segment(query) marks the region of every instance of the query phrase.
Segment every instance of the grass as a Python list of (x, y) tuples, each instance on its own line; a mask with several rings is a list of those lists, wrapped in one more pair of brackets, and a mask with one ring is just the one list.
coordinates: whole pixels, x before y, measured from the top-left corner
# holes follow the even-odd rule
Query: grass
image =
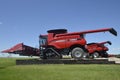
[(104, 64), (98, 65), (97, 64), (91, 65), (87, 65), (89, 64), (83, 65), (68, 65), (58, 64), (58, 65), (56, 64), (52, 65), (54, 64), (38, 65), (16, 65), (15, 62), (16, 59), (14, 58), (0, 58), (0, 80), (14, 80), (12, 79), (17, 80), (120, 80), (120, 65), (102, 65)]

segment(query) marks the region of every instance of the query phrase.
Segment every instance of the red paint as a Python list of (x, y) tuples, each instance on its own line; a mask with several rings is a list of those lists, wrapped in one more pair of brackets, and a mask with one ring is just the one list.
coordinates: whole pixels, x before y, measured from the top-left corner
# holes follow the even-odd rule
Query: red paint
[[(107, 44), (109, 42), (107, 41), (99, 43), (93, 43), (87, 44), (87, 49), (91, 55), (92, 54), (95, 52), (104, 52), (109, 50), (108, 47), (107, 47), (103, 44)], [(111, 44), (110, 43), (110, 45), (111, 45)]]

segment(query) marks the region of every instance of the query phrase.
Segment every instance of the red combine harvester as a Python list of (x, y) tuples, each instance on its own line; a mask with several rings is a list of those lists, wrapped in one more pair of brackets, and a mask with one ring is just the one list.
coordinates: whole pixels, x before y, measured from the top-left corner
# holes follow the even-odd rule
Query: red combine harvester
[(3, 50), (2, 53), (9, 53), (12, 54), (10, 53), (17, 54), (24, 56), (39, 56), (39, 49), (28, 46), (23, 44), (24, 43), (20, 43), (18, 44), (17, 44), (11, 48), (6, 50)]
[(87, 44), (87, 48), (89, 55), (93, 57), (93, 58), (104, 57), (108, 57), (108, 55), (107, 51), (109, 50), (108, 47), (105, 46), (105, 44), (107, 44), (111, 45), (112, 43), (109, 41), (104, 41), (106, 42), (96, 43), (91, 43)]
[(80, 59), (84, 57), (89, 57), (89, 52), (88, 54), (89, 50), (85, 47), (87, 46), (87, 42), (84, 37), (85, 34), (93, 33), (102, 32), (107, 32), (107, 31), (116, 36), (117, 36), (117, 32), (112, 28), (107, 28), (103, 29), (91, 30), (79, 32), (68, 33), (66, 29), (58, 29), (46, 31), (49, 33), (46, 35), (40, 35), (39, 37), (40, 41), (39, 39), (40, 49), (40, 57), (43, 59), (47, 59), (52, 58), (50, 59), (57, 58), (62, 58), (62, 55), (70, 55), (70, 53), (72, 57), (76, 59)]

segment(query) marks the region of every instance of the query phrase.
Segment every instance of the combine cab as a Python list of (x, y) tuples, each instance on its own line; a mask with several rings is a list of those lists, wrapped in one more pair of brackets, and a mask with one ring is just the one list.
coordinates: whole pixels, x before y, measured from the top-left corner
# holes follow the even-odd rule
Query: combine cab
[(89, 57), (89, 52), (88, 54), (89, 50), (85, 47), (87, 44), (87, 42), (85, 38), (84, 37), (85, 34), (93, 33), (102, 32), (109, 32), (116, 36), (117, 36), (117, 32), (112, 28), (107, 28), (103, 29), (91, 30), (79, 32), (68, 33), (66, 29), (58, 29), (46, 31), (49, 33), (46, 35), (40, 35), (39, 37), (40, 41), (39, 39), (40, 47), (40, 57), (43, 59), (47, 59), (52, 58), (50, 59), (57, 58), (62, 58), (62, 55), (70, 55), (71, 53), (71, 57), (75, 58), (76, 59), (80, 59), (84, 57)]

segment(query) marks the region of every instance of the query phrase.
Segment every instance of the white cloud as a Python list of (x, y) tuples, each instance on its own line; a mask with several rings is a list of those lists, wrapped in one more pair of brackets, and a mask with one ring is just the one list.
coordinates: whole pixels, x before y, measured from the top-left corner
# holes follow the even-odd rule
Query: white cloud
[(112, 50), (120, 50), (120, 48), (112, 48)]

